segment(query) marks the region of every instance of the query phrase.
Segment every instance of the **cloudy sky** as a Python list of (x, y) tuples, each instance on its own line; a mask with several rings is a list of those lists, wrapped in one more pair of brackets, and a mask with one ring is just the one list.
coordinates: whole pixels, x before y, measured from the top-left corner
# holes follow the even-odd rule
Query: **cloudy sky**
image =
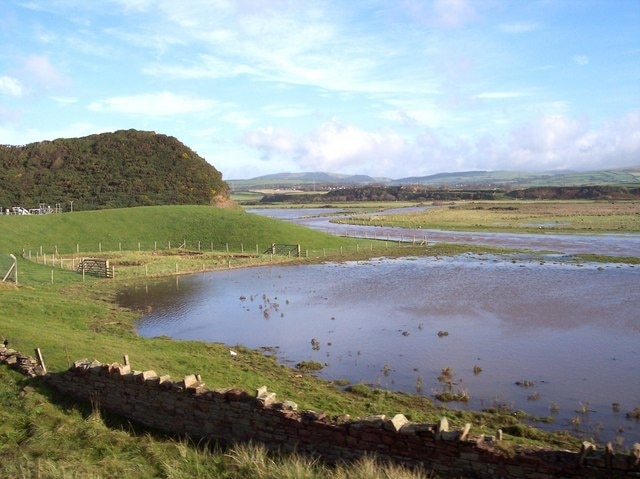
[(227, 180), (279, 172), (320, 171), (399, 178), (462, 170), (517, 170), (598, 169), (640, 164), (640, 0), (29, 0), (2, 0), (0, 4), (0, 143), (12, 145), (133, 128), (175, 136), (221, 171)]

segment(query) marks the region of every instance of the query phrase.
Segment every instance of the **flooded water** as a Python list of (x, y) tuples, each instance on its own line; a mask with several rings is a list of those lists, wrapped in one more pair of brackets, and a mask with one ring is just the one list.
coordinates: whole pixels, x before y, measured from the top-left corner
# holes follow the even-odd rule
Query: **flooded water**
[(325, 364), (319, 376), (432, 396), (447, 387), (437, 380), (443, 368), (453, 369), (453, 391), (466, 391), (472, 400), (455, 406), (477, 410), (497, 406), (521, 409), (536, 416), (553, 416), (553, 423), (536, 425), (548, 429), (569, 429), (601, 441), (616, 441), (626, 447), (640, 440), (640, 422), (625, 418), (625, 413), (640, 405), (640, 268), (628, 265), (568, 263), (559, 255), (543, 258), (464, 255), (453, 258), (422, 258), (384, 259), (336, 264), (264, 267), (201, 274), (151, 283), (120, 293), (121, 304), (147, 311), (137, 326), (139, 333), (148, 337), (167, 335), (174, 338), (240, 344), (253, 348), (269, 347), (287, 365), (310, 359)]
[[(318, 230), (338, 235), (384, 240), (417, 241), (476, 244), (516, 249), (525, 249), (566, 253), (570, 254), (585, 253), (620, 256), (640, 256), (640, 233), (585, 235), (587, 234), (562, 234), (551, 232), (544, 232), (544, 228), (552, 225), (541, 225), (541, 234), (504, 233), (496, 232), (472, 232), (425, 229), (412, 229), (389, 227), (377, 227), (331, 223), (332, 219), (345, 210), (335, 208), (297, 209), (269, 209), (246, 210), (252, 213), (268, 216), (294, 222)], [(404, 213), (432, 208), (428, 206), (392, 209), (375, 213), (378, 216), (391, 213)]]

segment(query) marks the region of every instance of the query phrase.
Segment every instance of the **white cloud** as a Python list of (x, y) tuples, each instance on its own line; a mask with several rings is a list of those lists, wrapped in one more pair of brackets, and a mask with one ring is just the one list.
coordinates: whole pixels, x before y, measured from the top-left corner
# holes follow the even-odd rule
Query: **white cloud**
[(226, 122), (239, 127), (245, 128), (256, 122), (255, 118), (250, 117), (240, 112), (234, 111), (236, 112), (230, 112), (222, 115), (221, 119)]
[(573, 61), (577, 64), (581, 66), (584, 66), (590, 63), (588, 62), (590, 61), (588, 56), (583, 54), (579, 54), (581, 55), (576, 55), (573, 57)]
[(38, 128), (4, 128), (0, 127), (0, 137), (4, 143), (14, 145), (24, 145), (45, 140), (52, 140), (60, 138), (72, 138), (94, 134), (100, 131), (105, 131), (100, 129), (94, 124), (83, 122), (74, 122), (52, 130), (45, 130)]
[(0, 93), (5, 93), (11, 96), (17, 97), (21, 97), (24, 93), (24, 89), (20, 81), (15, 78), (8, 76), (0, 76)]
[(291, 104), (287, 105), (271, 105), (264, 108), (263, 109), (264, 112), (274, 117), (281, 118), (294, 118), (308, 116), (313, 114), (314, 110), (303, 104)]
[(78, 102), (78, 99), (75, 97), (71, 97), (55, 96), (50, 98), (52, 99), (52, 100), (61, 105), (68, 105), (73, 104)]
[(401, 3), (401, 7), (414, 19), (421, 23), (432, 26), (448, 28), (458, 28), (474, 21), (479, 17), (475, 7), (480, 3), (469, 0), (434, 0), (427, 2), (423, 0), (405, 0)]
[(514, 34), (525, 33), (537, 30), (539, 28), (539, 24), (534, 22), (514, 22), (512, 23), (505, 23), (498, 25), (498, 29), (505, 33)]
[(435, 0), (434, 9), (440, 24), (446, 27), (460, 27), (473, 21), (478, 16), (471, 1), (467, 0)]
[(298, 149), (297, 141), (294, 135), (288, 130), (280, 128), (268, 127), (262, 127), (252, 131), (246, 132), (243, 139), (243, 143), (250, 147), (261, 151), (261, 159), (268, 160), (275, 156), (295, 156)]
[(277, 160), (283, 158), (292, 159), (300, 170), (336, 171), (379, 175), (391, 168), (393, 163), (410, 153), (406, 140), (394, 132), (371, 132), (352, 125), (345, 125), (335, 120), (331, 120), (321, 125), (316, 129), (303, 135), (297, 136), (287, 130), (270, 127), (248, 132), (243, 139), (245, 144), (260, 151), (262, 160)]
[(403, 100), (389, 99), (385, 102), (396, 108), (392, 110), (388, 110), (381, 113), (378, 117), (400, 122), (406, 126), (423, 126), (433, 128), (442, 126), (448, 122), (451, 118), (450, 112), (437, 105), (433, 101), (413, 99)]
[[(598, 169), (637, 164), (640, 157), (640, 111), (632, 111), (619, 118), (610, 119), (597, 128), (592, 128), (586, 118), (575, 119), (562, 115), (546, 115), (522, 125), (511, 131), (507, 140), (494, 153), (495, 166), (503, 167), (508, 166), (512, 169), (561, 169), (565, 168), (584, 169)], [(478, 150), (474, 153), (481, 157), (485, 152)]]
[(523, 91), (493, 91), (491, 92), (485, 92), (474, 95), (471, 97), (475, 99), (488, 100), (496, 100), (518, 98), (528, 96), (528, 93)]
[(53, 89), (67, 86), (72, 82), (52, 64), (50, 58), (46, 55), (32, 55), (26, 58), (23, 64), (23, 68), (25, 76), (34, 81), (41, 86), (48, 89)]
[(349, 173), (360, 173), (397, 178), (430, 174), (445, 171), (480, 170), (519, 170), (530, 171), (572, 168), (580, 170), (617, 167), (637, 163), (640, 156), (640, 110), (612, 120), (597, 128), (591, 128), (586, 118), (573, 118), (563, 115), (544, 115), (532, 121), (516, 126), (503, 137), (488, 134), (477, 138), (451, 137), (436, 129), (425, 128), (412, 138), (404, 137), (393, 131), (369, 131), (333, 120), (306, 134), (296, 135), (288, 130), (271, 127), (258, 129), (246, 134), (242, 142), (250, 148), (259, 151), (262, 160), (277, 164), (287, 159), (296, 171), (335, 171)]
[(316, 87), (334, 91), (373, 93), (401, 92), (422, 94), (433, 90), (436, 83), (429, 70), (416, 63), (401, 65), (392, 63), (405, 50), (396, 43), (407, 41), (403, 35), (390, 40), (386, 31), (353, 30), (347, 23), (351, 19), (342, 17), (342, 8), (319, 7), (303, 2), (277, 2), (269, 8), (258, 9), (252, 2), (247, 2), (245, 11), (233, 3), (211, 6), (206, 2), (187, 3), (163, 2), (159, 10), (164, 15), (157, 25), (149, 25), (143, 33), (120, 30), (110, 30), (119, 39), (162, 52), (178, 42), (200, 51), (191, 57), (176, 59), (159, 55), (157, 60), (151, 61), (141, 69), (145, 74), (164, 79), (211, 79), (230, 78), (246, 75), (261, 81)]
[(327, 171), (342, 171), (349, 170), (353, 172), (362, 171), (371, 174), (377, 174), (387, 169), (407, 152), (407, 146), (404, 139), (395, 132), (370, 132), (351, 125), (344, 125), (334, 120), (323, 124), (315, 131), (301, 141), (300, 165), (305, 168), (321, 169)]
[(165, 91), (163, 92), (126, 96), (113, 97), (91, 103), (89, 106), (89, 110), (100, 112), (114, 112), (147, 116), (165, 116), (190, 113), (209, 110), (217, 107), (217, 102), (212, 100), (178, 95)]
[(142, 73), (155, 77), (187, 80), (196, 79), (213, 79), (229, 77), (234, 77), (245, 74), (260, 75), (260, 72), (254, 68), (243, 64), (236, 64), (230, 61), (219, 58), (211, 54), (204, 54), (198, 56), (195, 61), (184, 64), (166, 64), (156, 63), (147, 65), (142, 68)]

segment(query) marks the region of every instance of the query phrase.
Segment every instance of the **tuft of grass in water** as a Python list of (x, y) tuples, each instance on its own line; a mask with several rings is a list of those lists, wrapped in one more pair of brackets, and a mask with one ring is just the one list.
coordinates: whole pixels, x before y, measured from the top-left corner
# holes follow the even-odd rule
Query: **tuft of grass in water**
[(302, 361), (296, 364), (296, 369), (297, 369), (303, 372), (312, 372), (322, 370), (324, 366), (320, 362), (314, 361)]
[(628, 419), (631, 419), (640, 420), (640, 406), (636, 407), (631, 411), (625, 414)]

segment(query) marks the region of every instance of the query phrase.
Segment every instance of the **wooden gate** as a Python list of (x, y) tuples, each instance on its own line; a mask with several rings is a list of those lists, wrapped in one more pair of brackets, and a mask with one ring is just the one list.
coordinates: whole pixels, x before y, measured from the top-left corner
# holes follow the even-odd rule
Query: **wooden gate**
[(96, 258), (83, 258), (79, 264), (77, 270), (79, 272), (96, 276), (109, 278), (113, 278), (113, 267), (110, 265), (108, 260)]
[(293, 256), (300, 257), (301, 253), (300, 244), (293, 245), (281, 244), (277, 244), (273, 243), (269, 249), (265, 251), (265, 254), (270, 254), (288, 256)]

